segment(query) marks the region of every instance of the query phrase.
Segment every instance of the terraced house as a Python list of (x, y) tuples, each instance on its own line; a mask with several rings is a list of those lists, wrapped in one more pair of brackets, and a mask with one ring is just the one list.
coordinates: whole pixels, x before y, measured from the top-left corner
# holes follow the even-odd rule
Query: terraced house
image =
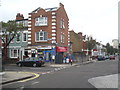
[(23, 60), (24, 55), (25, 56), (28, 56), (28, 51), (24, 49), (28, 48), (27, 47), (28, 43), (28, 19), (24, 19), (23, 15), (19, 13), (16, 15), (16, 23), (19, 24), (23, 24), (24, 27), (23, 30), (19, 31), (16, 37), (16, 39), (15, 37), (9, 45), (9, 53), (8, 51), (9, 55), (9, 59), (10, 58), (16, 59)]
[(28, 23), (28, 51), (29, 57), (43, 57), (45, 61), (52, 61), (50, 60), (55, 59), (55, 62), (58, 63), (62, 63), (63, 57), (64, 54), (67, 53), (68, 43), (68, 26), (69, 20), (66, 12), (64, 8), (64, 5), (60, 3), (60, 5), (59, 7), (47, 8), (46, 9), (40, 8), (40, 7), (30, 13), (29, 12)]

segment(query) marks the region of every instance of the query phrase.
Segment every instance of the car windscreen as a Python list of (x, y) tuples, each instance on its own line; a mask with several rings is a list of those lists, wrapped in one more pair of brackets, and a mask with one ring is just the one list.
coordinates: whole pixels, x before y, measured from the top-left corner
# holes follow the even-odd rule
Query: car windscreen
[(23, 60), (28, 61), (30, 60), (30, 58), (26, 58)]

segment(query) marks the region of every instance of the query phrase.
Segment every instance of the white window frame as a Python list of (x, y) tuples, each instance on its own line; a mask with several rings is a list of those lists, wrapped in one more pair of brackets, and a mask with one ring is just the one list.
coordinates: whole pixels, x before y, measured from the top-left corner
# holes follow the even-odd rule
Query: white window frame
[[(35, 41), (38, 42), (44, 42), (48, 41), (47, 38), (48, 38), (47, 35), (48, 37), (47, 32), (41, 31), (40, 32), (35, 32)], [(39, 36), (38, 37), (39, 40), (37, 40), (37, 35), (36, 37), (37, 34), (38, 33)], [(46, 39), (45, 39), (44, 35), (45, 36), (45, 32), (46, 34)], [(43, 38), (43, 40), (40, 40), (40, 38)], [(42, 33), (43, 35), (39, 35)]]
[(48, 18), (46, 17), (38, 17), (36, 18), (35, 19), (35, 26), (47, 26), (48, 24)]
[(64, 43), (65, 39), (65, 37), (62, 33), (60, 37), (61, 43)]
[(65, 25), (64, 20), (64, 19), (61, 18), (60, 23), (60, 28), (62, 29), (66, 28), (65, 27), (64, 23)]
[[(10, 49), (10, 58), (18, 58), (18, 57), (20, 53), (19, 51), (21, 50), (19, 49)], [(17, 50), (16, 57), (15, 55), (12, 56), (13, 53), (14, 55), (14, 51), (15, 50)], [(12, 51), (13, 51), (13, 52), (12, 53)]]

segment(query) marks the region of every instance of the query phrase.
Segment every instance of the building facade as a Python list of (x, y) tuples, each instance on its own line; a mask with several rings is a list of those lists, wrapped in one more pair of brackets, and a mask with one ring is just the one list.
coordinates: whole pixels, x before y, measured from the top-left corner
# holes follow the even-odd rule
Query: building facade
[(113, 38), (112, 43), (113, 48), (114, 48), (118, 49), (119, 41), (118, 39), (114, 39)]
[(72, 30), (70, 32), (69, 30), (70, 36), (70, 40), (72, 43), (72, 53), (77, 53), (81, 52), (86, 49), (85, 46), (84, 37), (86, 37), (82, 35), (82, 32), (76, 33)]
[[(67, 53), (68, 43), (68, 29), (69, 20), (66, 12), (62, 3), (61, 2), (59, 7), (47, 8), (46, 9), (40, 8), (40, 7), (30, 13), (29, 12), (28, 23), (28, 46), (27, 48), (29, 57), (42, 57), (46, 60), (44, 61), (50, 61), (54, 58), (56, 63), (60, 63), (64, 62), (62, 60), (64, 54)], [(58, 58), (60, 59), (57, 59)]]
[(19, 24), (17, 25), (22, 24), (24, 28), (18, 32), (18, 34), (16, 36), (11, 42), (8, 47), (9, 48), (8, 55), (9, 53), (9, 58), (23, 60), (23, 57), (26, 56), (27, 58), (28, 54), (28, 51), (26, 50), (28, 43), (28, 19), (24, 19), (23, 15), (19, 13), (16, 15), (16, 23)]

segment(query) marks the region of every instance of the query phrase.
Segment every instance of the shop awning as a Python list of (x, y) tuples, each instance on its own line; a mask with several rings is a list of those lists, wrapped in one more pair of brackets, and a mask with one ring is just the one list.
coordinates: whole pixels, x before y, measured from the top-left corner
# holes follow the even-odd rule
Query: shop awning
[(57, 45), (56, 50), (58, 52), (66, 52), (67, 51), (67, 47), (58, 47)]

